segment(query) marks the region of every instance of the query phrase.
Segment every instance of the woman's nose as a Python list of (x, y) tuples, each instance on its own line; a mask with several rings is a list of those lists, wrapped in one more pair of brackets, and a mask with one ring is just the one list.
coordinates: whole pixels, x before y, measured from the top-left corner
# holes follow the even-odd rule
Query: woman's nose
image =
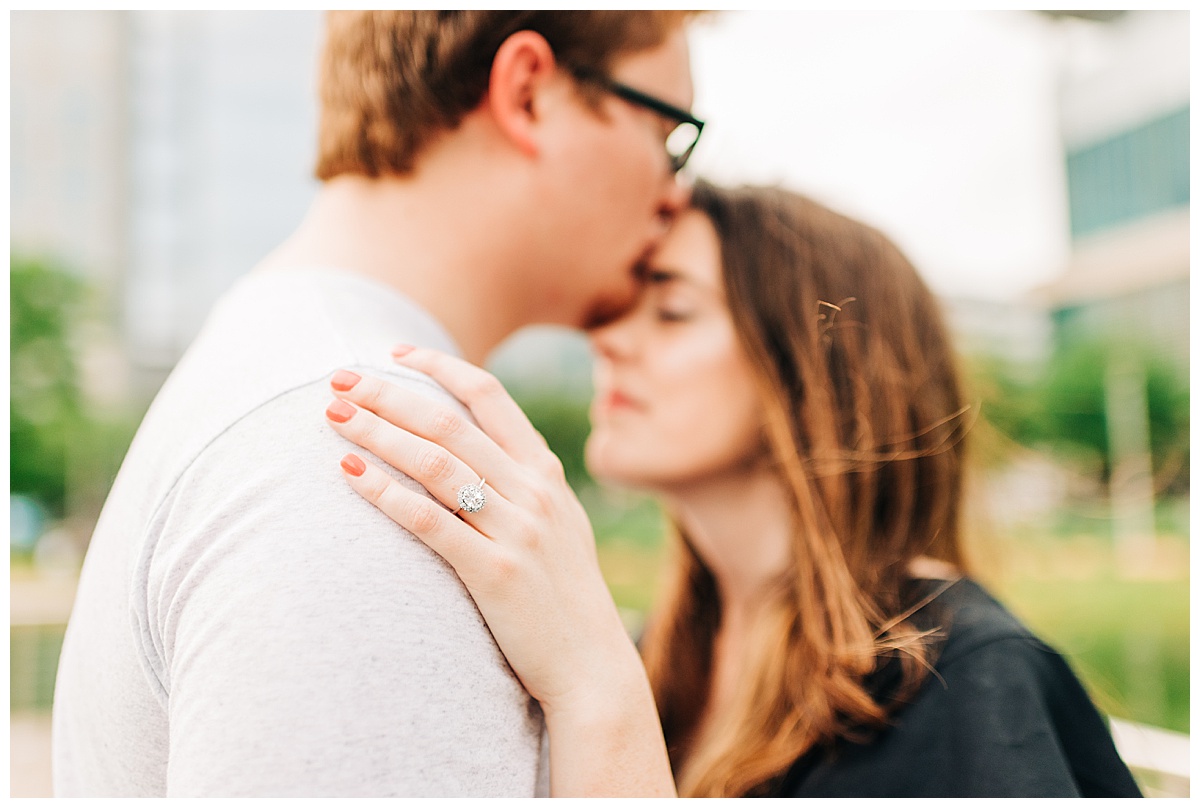
[(603, 325), (588, 330), (588, 337), (593, 349), (597, 355), (609, 360), (627, 359), (632, 353), (635, 338), (633, 334), (637, 308)]

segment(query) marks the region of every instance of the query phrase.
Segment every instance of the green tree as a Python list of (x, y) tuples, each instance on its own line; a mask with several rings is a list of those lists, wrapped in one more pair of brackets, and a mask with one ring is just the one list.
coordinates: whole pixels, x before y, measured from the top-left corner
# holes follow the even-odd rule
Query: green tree
[(1042, 448), (1059, 457), (1072, 459), (1079, 465), (1093, 468), (1104, 481), (1110, 472), (1106, 401), (1106, 376), (1112, 358), (1121, 350), (1144, 370), (1152, 463), (1160, 491), (1179, 493), (1188, 490), (1188, 475), (1190, 394), (1186, 377), (1149, 349), (1133, 343), (1117, 345), (1105, 340), (1077, 341), (1059, 348), (1037, 373), (1023, 373), (995, 357), (975, 357), (969, 364), (970, 389), (982, 402), (983, 416), (994, 430), (1024, 446)]
[(68, 443), (85, 418), (77, 364), (71, 345), (72, 329), (82, 315), (88, 287), (78, 278), (45, 262), (11, 256), (10, 295), (11, 376), (10, 381), (10, 467), (12, 492), (30, 495), (44, 504), (55, 516), (63, 516), (66, 500)]
[(1076, 343), (1059, 350), (1050, 362), (1040, 387), (1042, 406), (1041, 433), (1037, 437), (1040, 443), (1058, 443), (1093, 454), (1099, 461), (1104, 477), (1110, 472), (1109, 443), (1106, 408), (1106, 377), (1110, 363), (1119, 350), (1126, 353), (1144, 371), (1152, 464), (1156, 476), (1177, 469), (1176, 477), (1186, 474), (1184, 460), (1188, 451), (1189, 419), (1189, 393), (1186, 379), (1148, 349), (1135, 345), (1119, 345), (1097, 340)]
[(586, 468), (584, 460), (584, 448), (590, 429), (587, 401), (558, 391), (531, 391), (515, 390), (513, 396), (534, 426), (545, 438), (550, 448), (562, 461), (568, 482), (577, 491), (595, 484)]
[(1033, 444), (1040, 417), (1040, 400), (1037, 388), (1037, 381), (1041, 367), (1019, 367), (998, 357), (985, 355), (968, 356), (964, 364), (964, 386), (967, 400), (980, 407), (980, 416), (973, 427), (970, 439), (971, 453), (975, 460), (988, 467), (1003, 465), (1009, 461), (1014, 443), (1028, 446)]

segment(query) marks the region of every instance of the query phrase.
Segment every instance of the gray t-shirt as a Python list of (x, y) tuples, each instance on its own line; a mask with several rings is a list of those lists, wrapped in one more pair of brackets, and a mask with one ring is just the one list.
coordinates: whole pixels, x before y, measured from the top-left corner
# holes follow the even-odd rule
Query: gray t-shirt
[(60, 662), (52, 721), (55, 794), (67, 795), (492, 795), (533, 796), (539, 780), (542, 715), (510, 669), (464, 586), (442, 559), (348, 488), (338, 465), (352, 446), (328, 427), (323, 412), (332, 397), (328, 379), (339, 367), (381, 376), (464, 410), (428, 378), (392, 363), (389, 349), (400, 341), (458, 353), (443, 327), (393, 289), (352, 273), (332, 269), (296, 268), (251, 272), (226, 294), (153, 403), (124, 461), (89, 546)]

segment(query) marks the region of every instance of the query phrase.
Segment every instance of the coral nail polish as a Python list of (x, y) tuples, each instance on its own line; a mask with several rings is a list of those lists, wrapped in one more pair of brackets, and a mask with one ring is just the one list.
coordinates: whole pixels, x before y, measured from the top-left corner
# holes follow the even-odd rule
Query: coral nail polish
[(355, 477), (360, 476), (365, 472), (366, 467), (364, 461), (353, 454), (348, 454), (342, 458), (341, 463), (342, 468), (348, 473)]
[(327, 417), (336, 422), (343, 423), (347, 421), (354, 416), (357, 411), (353, 406), (341, 400), (334, 400), (327, 408), (326, 413)]
[(394, 358), (399, 358), (406, 355), (415, 349), (415, 346), (406, 344), (398, 344), (392, 348), (391, 353)]
[(359, 375), (346, 370), (338, 370), (332, 377), (330, 383), (333, 389), (340, 391), (347, 391), (353, 388), (361, 379)]

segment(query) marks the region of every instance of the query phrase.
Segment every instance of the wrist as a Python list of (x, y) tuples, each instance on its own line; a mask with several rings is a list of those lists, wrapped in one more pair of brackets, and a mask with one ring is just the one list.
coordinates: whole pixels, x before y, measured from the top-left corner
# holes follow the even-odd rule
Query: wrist
[(552, 796), (622, 796), (655, 797), (676, 796), (668, 756), (650, 683), (631, 643), (633, 664), (606, 665), (607, 679), (596, 679), (597, 684), (574, 689), (570, 697), (543, 705), (550, 750), (550, 780)]
[(646, 699), (653, 705), (653, 698), (646, 673), (636, 649), (626, 636), (624, 642), (606, 652), (598, 652), (570, 690), (542, 700), (541, 706), (549, 728), (557, 723), (585, 724), (598, 727), (624, 721), (624, 715), (631, 707), (635, 707), (635, 715), (643, 709)]

